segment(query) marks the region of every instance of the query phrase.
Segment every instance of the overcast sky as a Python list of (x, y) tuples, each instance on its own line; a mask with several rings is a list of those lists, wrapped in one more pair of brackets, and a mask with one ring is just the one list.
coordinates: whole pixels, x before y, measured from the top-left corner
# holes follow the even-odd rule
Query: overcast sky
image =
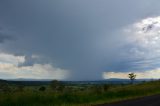
[(137, 78), (160, 78), (160, 10), (160, 0), (91, 0), (0, 0), (0, 78), (8, 79), (19, 78), (55, 79), (66, 80), (94, 80), (110, 78), (124, 78), (130, 72), (134, 72), (138, 74)]

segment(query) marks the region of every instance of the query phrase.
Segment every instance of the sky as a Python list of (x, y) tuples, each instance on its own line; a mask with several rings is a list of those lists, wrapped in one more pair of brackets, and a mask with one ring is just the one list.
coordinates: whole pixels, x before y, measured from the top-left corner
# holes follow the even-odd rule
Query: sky
[(1, 0), (0, 3), (0, 78), (3, 79), (28, 78), (37, 79), (47, 79), (70, 80), (98, 80), (112, 78), (127, 78), (128, 73), (133, 72), (137, 74), (137, 78), (160, 78), (160, 10), (160, 0), (120, 0), (122, 1), (114, 0), (13, 0)]

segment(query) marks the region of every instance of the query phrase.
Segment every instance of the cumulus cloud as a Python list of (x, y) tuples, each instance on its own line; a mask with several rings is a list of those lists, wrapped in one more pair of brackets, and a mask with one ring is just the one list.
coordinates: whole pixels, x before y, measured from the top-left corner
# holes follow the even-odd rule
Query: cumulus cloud
[[(30, 66), (23, 66), (19, 67), (18, 65), (25, 62), (25, 56), (15, 56), (11, 54), (7, 54), (1, 53), (0, 56), (0, 78), (8, 79), (19, 78), (26, 78), (43, 79), (59, 79), (61, 80), (67, 78), (69, 74), (68, 75), (68, 71), (63, 69), (54, 67), (50, 64), (34, 64)], [(38, 56), (32, 56), (35, 58)]]
[[(125, 43), (119, 48), (123, 48), (123, 52), (119, 52), (120, 54), (118, 58), (120, 59), (118, 66), (116, 65), (111, 66), (114, 67), (118, 67), (118, 73), (117, 70), (114, 70), (110, 72), (103, 73), (102, 76), (105, 78), (113, 78), (111, 77), (120, 78), (126, 78), (126, 76), (128, 73), (129, 72), (135, 72), (137, 73), (139, 77), (137, 78), (156, 78), (160, 77), (160, 76), (159, 76), (155, 74), (159, 74), (160, 60), (160, 36), (160, 16), (156, 16), (152, 17), (148, 17), (135, 22), (136, 23), (134, 23), (123, 28), (119, 33), (121, 33), (124, 37), (124, 41)], [(115, 62), (111, 63), (113, 64), (117, 63)]]
[(158, 47), (160, 47), (156, 44), (160, 42), (159, 40), (160, 38), (159, 39), (160, 27), (160, 17), (158, 16), (156, 17), (151, 17), (143, 19), (139, 22), (134, 23), (133, 25), (126, 29), (125, 28), (126, 33), (129, 37), (130, 39), (128, 40), (136, 44), (137, 44), (137, 45), (147, 49), (152, 49), (152, 48), (154, 49)]
[(129, 51), (133, 57), (134, 58), (139, 58), (139, 60), (134, 62), (133, 64), (136, 64), (141, 66), (145, 66), (147, 67), (143, 69), (150, 68), (159, 68), (159, 61), (160, 53), (159, 55), (160, 49), (160, 30), (160, 17), (158, 16), (156, 17), (151, 17), (143, 19), (138, 22), (137, 22), (125, 29), (124, 30), (128, 43), (128, 45), (133, 45), (132, 48), (129, 49)]
[(46, 64), (47, 63), (44, 59), (43, 61), (43, 57), (36, 55), (32, 55), (34, 54), (30, 55), (25, 55), (24, 58), (25, 61), (23, 63), (19, 63), (18, 65), (19, 67), (28, 66), (33, 66), (35, 64)]
[(17, 65), (24, 62), (25, 60), (24, 56), (16, 56), (9, 54), (4, 53), (0, 53), (0, 63), (3, 63), (1, 64), (6, 63)]

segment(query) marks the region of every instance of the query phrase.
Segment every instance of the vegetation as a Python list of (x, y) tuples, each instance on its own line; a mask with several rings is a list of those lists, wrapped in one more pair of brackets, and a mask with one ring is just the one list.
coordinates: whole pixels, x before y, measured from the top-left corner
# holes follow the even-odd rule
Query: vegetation
[(50, 85), (53, 91), (63, 91), (64, 87), (65, 87), (63, 83), (57, 80), (53, 80)]
[(45, 91), (47, 89), (43, 86), (39, 88), (39, 91)]
[[(117, 101), (127, 99), (135, 98), (143, 96), (156, 94), (160, 94), (160, 81), (145, 82), (138, 84), (118, 85), (106, 85), (108, 84), (101, 85), (103, 84), (95, 85), (78, 85), (62, 84), (61, 82), (57, 81), (52, 81), (50, 85), (38, 86), (21, 86), (10, 84), (7, 86), (7, 90), (8, 88), (11, 90), (4, 91), (0, 91), (0, 106), (51, 106), (83, 106), (85, 105), (90, 106), (90, 105), (103, 103)], [(59, 89), (62, 88), (64, 89)]]
[(137, 76), (133, 73), (132, 73), (128, 74), (128, 75), (131, 81), (131, 83), (132, 85), (134, 81), (136, 77)]

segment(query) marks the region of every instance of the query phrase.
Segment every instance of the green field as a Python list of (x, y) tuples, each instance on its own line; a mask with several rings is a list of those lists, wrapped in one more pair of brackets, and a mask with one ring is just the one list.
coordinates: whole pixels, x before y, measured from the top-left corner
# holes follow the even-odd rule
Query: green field
[(48, 85), (44, 85), (45, 91), (44, 89), (40, 90), (41, 89), (39, 88), (43, 86), (26, 86), (11, 85), (7, 85), (7, 86), (2, 84), (1, 87), (3, 86), (4, 91), (0, 91), (0, 106), (89, 106), (95, 104), (107, 103), (122, 100), (140, 97), (149, 95), (158, 94), (160, 93), (160, 81), (153, 81), (151, 82), (145, 82), (140, 84), (122, 85), (66, 85), (62, 87), (52, 88), (52, 86)]

